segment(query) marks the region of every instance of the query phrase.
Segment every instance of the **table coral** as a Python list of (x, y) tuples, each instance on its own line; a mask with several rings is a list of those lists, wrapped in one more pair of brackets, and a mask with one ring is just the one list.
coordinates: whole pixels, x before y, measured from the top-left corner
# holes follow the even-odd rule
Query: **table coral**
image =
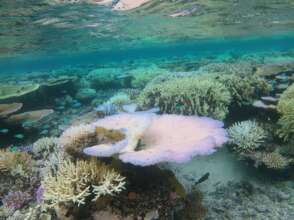
[(181, 163), (185, 162), (198, 155), (205, 155), (213, 153), (215, 149), (227, 141), (226, 133), (223, 128), (223, 123), (219, 121), (204, 117), (190, 116), (166, 115), (157, 115), (153, 113), (140, 112), (129, 114), (125, 113), (112, 116), (99, 120), (94, 124), (108, 129), (117, 129), (125, 130), (126, 134), (126, 140), (113, 144), (107, 144), (92, 146), (84, 149), (84, 153), (90, 155), (104, 157), (111, 156), (115, 154), (119, 154), (119, 158), (124, 162), (142, 166), (146, 166), (156, 164), (164, 161), (168, 161)]

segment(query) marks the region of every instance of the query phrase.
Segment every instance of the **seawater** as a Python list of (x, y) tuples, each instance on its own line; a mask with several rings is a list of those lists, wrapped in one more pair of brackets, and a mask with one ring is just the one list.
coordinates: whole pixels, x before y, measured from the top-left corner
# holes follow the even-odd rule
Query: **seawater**
[[(57, 1), (17, 1), (3, 0), (0, 6), (0, 219), (102, 220), (119, 219), (172, 220), (243, 220), (247, 219), (266, 220), (294, 220), (293, 186), (294, 136), (294, 86), (294, 4), (289, 1), (167, 1), (154, 0), (133, 11), (119, 12), (111, 10), (111, 6), (98, 6), (91, 1), (76, 2), (71, 4)], [(187, 16), (174, 18), (169, 15), (190, 9), (196, 10)], [(202, 123), (203, 127), (195, 128), (188, 122)], [(195, 138), (206, 132), (202, 140)], [(162, 120), (158, 128), (153, 125)], [(166, 118), (178, 123), (167, 122)]]

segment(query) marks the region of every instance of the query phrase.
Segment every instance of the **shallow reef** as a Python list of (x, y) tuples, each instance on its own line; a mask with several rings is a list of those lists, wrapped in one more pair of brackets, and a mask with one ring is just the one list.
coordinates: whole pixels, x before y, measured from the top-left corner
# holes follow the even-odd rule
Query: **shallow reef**
[[(1, 75), (0, 100), (0, 201), (0, 215), (2, 219), (101, 220), (117, 219), (168, 220), (263, 219), (292, 219), (293, 169), (294, 161), (293, 138), (293, 97), (294, 56), (270, 53), (258, 55), (228, 56), (197, 60), (193, 58), (132, 63), (121, 65), (93, 65), (76, 68), (65, 67), (46, 72)], [(219, 172), (219, 163), (212, 156), (222, 151), (221, 160), (230, 160), (232, 167), (217, 176), (212, 170)], [(239, 181), (246, 171), (245, 166), (252, 171), (247, 181)], [(235, 180), (228, 179), (224, 172), (241, 174)], [(206, 166), (197, 166), (196, 160), (206, 161)], [(160, 7), (147, 3), (143, 7)]]

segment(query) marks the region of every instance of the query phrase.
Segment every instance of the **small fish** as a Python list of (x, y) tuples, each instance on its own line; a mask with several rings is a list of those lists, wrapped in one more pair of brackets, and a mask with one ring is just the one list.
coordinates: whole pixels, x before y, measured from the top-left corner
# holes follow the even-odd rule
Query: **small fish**
[(9, 129), (3, 128), (5, 129), (0, 129), (0, 133), (5, 134), (9, 132)]
[(209, 178), (210, 173), (208, 172), (202, 176), (195, 184), (196, 185), (197, 185), (205, 181)]
[(24, 135), (22, 134), (17, 134), (13, 136), (18, 139), (23, 139), (24, 137)]

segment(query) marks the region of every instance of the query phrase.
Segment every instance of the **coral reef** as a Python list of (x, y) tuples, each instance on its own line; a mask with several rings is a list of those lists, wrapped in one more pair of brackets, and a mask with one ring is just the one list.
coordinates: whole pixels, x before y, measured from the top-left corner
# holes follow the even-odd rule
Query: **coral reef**
[(0, 118), (6, 117), (7, 116), (13, 113), (18, 111), (18, 110), (22, 108), (23, 104), (21, 103), (12, 103), (10, 104), (0, 104)]
[(263, 164), (267, 167), (273, 169), (277, 169), (277, 170), (281, 169), (285, 169), (285, 168), (289, 167), (289, 166), (293, 161), (293, 159), (290, 159), (281, 155), (278, 151), (274, 151), (276, 152), (264, 153), (262, 154), (261, 159), (260, 159)]
[(43, 200), (45, 204), (51, 207), (64, 203), (73, 203), (79, 205), (85, 204), (88, 197), (94, 196), (93, 201), (95, 201), (104, 195), (113, 195), (123, 190), (125, 184), (124, 177), (112, 170), (107, 166), (94, 160), (88, 161), (78, 160), (74, 163), (69, 160), (65, 160), (61, 165), (55, 175), (51, 174), (46, 175), (42, 181), (42, 185), (44, 188)]
[(31, 201), (32, 199), (29, 193), (25, 192), (17, 191), (15, 192), (9, 192), (2, 200), (4, 207), (14, 210), (17, 210), (22, 208), (29, 203), (30, 199)]
[(191, 77), (177, 78), (169, 80), (160, 84), (148, 84), (141, 94), (140, 93), (139, 102), (140, 106), (148, 109), (157, 105), (162, 113), (169, 113), (189, 115), (200, 115), (212, 117), (218, 119), (224, 119), (228, 112), (228, 108), (231, 101), (231, 95), (225, 86), (221, 83), (216, 81), (216, 80), (204, 77), (195, 77)]
[(230, 140), (230, 142), (234, 144), (234, 150), (242, 154), (243, 153), (249, 153), (254, 151), (259, 148), (264, 141), (267, 136), (266, 137), (266, 132), (263, 128), (258, 125), (256, 121), (255, 121), (247, 120), (249, 121), (238, 122), (234, 124), (228, 129), (228, 133)]
[(291, 140), (294, 134), (294, 84), (293, 84), (282, 94), (278, 103), (277, 109), (281, 116), (278, 122), (278, 123), (280, 127), (278, 131), (279, 136), (285, 140), (286, 141), (287, 141)]
[(17, 176), (26, 177), (30, 175), (32, 171), (32, 160), (31, 156), (27, 153), (23, 152), (17, 152), (1, 151), (0, 158), (0, 172), (3, 173), (9, 173), (9, 175), (13, 176)]
[(34, 157), (39, 158), (48, 159), (52, 152), (53, 153), (55, 151), (58, 146), (58, 138), (52, 137), (45, 137), (37, 140), (32, 146), (32, 152), (34, 156)]
[(81, 156), (82, 150), (86, 147), (101, 144), (112, 143), (123, 140), (125, 136), (122, 132), (112, 129), (106, 129), (102, 127), (93, 125), (92, 123), (87, 125), (83, 125), (75, 126), (71, 127), (65, 131), (59, 139), (59, 143), (64, 147), (65, 151), (71, 155), (76, 156)]

